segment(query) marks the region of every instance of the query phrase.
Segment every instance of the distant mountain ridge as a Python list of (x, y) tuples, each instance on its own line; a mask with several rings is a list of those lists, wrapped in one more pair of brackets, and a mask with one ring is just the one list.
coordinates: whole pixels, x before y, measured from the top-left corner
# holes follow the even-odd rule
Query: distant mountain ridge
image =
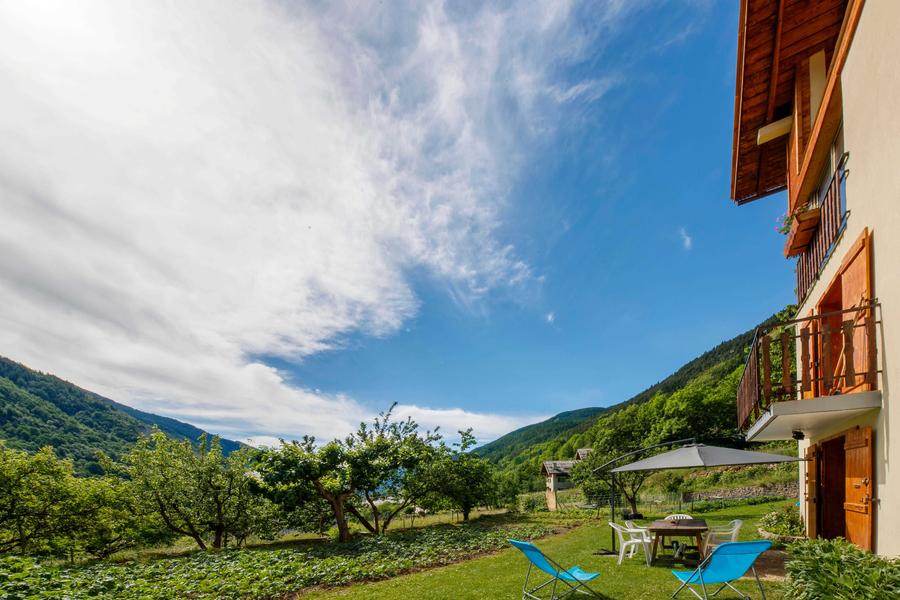
[[(96, 456), (99, 450), (114, 458), (120, 457), (129, 450), (136, 440), (156, 427), (171, 437), (195, 442), (205, 432), (197, 427), (175, 419), (146, 412), (124, 405), (79, 387), (55, 376), (39, 372), (0, 355), (0, 437), (8, 446), (33, 452), (45, 446), (53, 446), (59, 456), (72, 459), (78, 472), (83, 474), (101, 472)], [(222, 449), (227, 453), (242, 447), (241, 443), (221, 438)]]
[(476, 449), (476, 453), (492, 461), (497, 461), (506, 455), (521, 451), (528, 446), (550, 440), (564, 434), (571, 435), (586, 428), (593, 422), (594, 418), (609, 409), (601, 407), (589, 407), (560, 413), (544, 421), (522, 427)]

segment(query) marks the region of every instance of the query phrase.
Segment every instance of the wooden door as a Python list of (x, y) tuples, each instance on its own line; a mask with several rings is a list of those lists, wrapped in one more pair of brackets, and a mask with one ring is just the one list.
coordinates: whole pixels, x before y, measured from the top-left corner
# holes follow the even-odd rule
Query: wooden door
[(873, 470), (874, 455), (873, 432), (871, 427), (857, 428), (846, 431), (844, 447), (846, 475), (845, 474), (845, 506), (846, 538), (863, 549), (871, 551), (874, 545), (874, 505), (872, 497), (874, 492)]
[(814, 444), (806, 449), (805, 458), (806, 458), (805, 479), (805, 498), (806, 524), (807, 536), (811, 539), (815, 539), (818, 534), (818, 472), (819, 468), (818, 459), (818, 446)]

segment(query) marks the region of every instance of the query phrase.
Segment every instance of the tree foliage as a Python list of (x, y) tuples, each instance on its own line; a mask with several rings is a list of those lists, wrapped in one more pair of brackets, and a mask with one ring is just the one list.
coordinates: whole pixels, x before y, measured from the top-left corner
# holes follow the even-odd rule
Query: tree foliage
[(170, 539), (160, 522), (137, 505), (130, 482), (112, 476), (79, 478), (74, 475), (71, 461), (57, 458), (49, 446), (33, 454), (8, 448), (0, 442), (0, 552), (65, 556), (83, 552), (102, 558), (120, 550), (146, 544), (164, 542)]
[(486, 459), (469, 451), (477, 443), (470, 430), (460, 431), (461, 441), (450, 447), (443, 444), (437, 458), (432, 465), (433, 496), (444, 500), (462, 513), (464, 521), (468, 521), (472, 508), (494, 502), (496, 497), (497, 483), (494, 466)]
[(155, 513), (171, 532), (192, 538), (201, 549), (207, 549), (208, 536), (212, 537), (212, 548), (227, 546), (229, 536), (239, 544), (255, 529), (266, 530), (268, 521), (277, 518), (276, 512), (266, 505), (267, 500), (253, 493), (253, 464), (250, 450), (243, 449), (224, 456), (218, 439), (201, 436), (198, 448), (187, 441), (175, 440), (158, 431), (147, 437), (141, 438), (132, 450), (125, 456), (123, 468), (125, 474), (133, 483), (140, 506), (146, 511)]
[[(431, 465), (435, 456), (435, 443), (441, 438), (435, 433), (420, 433), (417, 424), (410, 419), (398, 422), (392, 418), (392, 408), (379, 415), (372, 424), (361, 423), (357, 431), (343, 440), (333, 440), (320, 447), (316, 446), (314, 438), (306, 437), (302, 441), (282, 442), (281, 447), (267, 452), (261, 460), (260, 471), (264, 487), (270, 496), (288, 508), (296, 508), (317, 498), (329, 504), (342, 541), (350, 538), (348, 515), (354, 517), (365, 529), (375, 534), (383, 533), (397, 514), (430, 492)], [(383, 515), (380, 506), (389, 501), (392, 508)]]

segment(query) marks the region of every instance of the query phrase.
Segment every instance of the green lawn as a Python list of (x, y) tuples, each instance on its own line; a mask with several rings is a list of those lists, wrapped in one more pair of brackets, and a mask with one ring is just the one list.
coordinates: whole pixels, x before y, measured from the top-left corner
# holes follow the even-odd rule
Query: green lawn
[[(394, 600), (410, 598), (442, 600), (449, 599), (520, 598), (527, 562), (517, 550), (509, 549), (489, 556), (477, 558), (445, 567), (431, 569), (382, 581), (313, 592), (303, 595), (304, 599), (326, 599), (341, 598)], [(618, 567), (615, 558), (594, 555), (598, 548), (608, 546), (610, 541), (609, 528), (605, 521), (586, 524), (572, 531), (539, 540), (536, 544), (550, 556), (567, 566), (576, 564), (589, 571), (598, 571), (602, 574), (595, 582), (594, 589), (611, 599), (630, 600), (668, 598), (677, 587), (675, 578), (671, 574), (672, 565), (646, 566), (642, 557), (627, 559)], [(741, 539), (754, 539), (758, 517), (785, 503), (779, 502), (750, 506), (739, 506), (697, 515), (712, 523), (724, 523), (735, 518), (744, 519)], [(782, 598), (779, 582), (767, 581), (765, 587), (767, 598), (774, 600)], [(756, 599), (759, 595), (753, 580), (743, 580), (736, 586)], [(716, 598), (736, 598), (737, 594), (724, 592)]]

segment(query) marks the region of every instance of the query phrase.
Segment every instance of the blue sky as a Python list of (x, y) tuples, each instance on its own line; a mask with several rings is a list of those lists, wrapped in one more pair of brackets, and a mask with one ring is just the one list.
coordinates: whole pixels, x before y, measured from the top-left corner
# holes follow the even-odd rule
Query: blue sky
[(585, 76), (598, 67), (618, 81), (596, 107), (574, 109), (559, 134), (537, 147), (512, 190), (509, 211), (504, 216), (503, 237), (544, 280), (537, 291), (523, 299), (500, 292), (473, 308), (459, 303), (439, 283), (426, 276), (414, 280), (423, 308), (400, 332), (382, 339), (355, 337), (341, 350), (319, 354), (296, 366), (284, 365), (300, 381), (331, 392), (344, 391), (378, 408), (397, 402), (493, 411), (545, 413), (619, 402), (652, 384), (713, 345), (747, 329), (790, 302), (793, 282), (790, 264), (780, 255), (781, 239), (774, 222), (784, 209), (778, 197), (738, 208), (728, 200), (733, 109), (737, 3), (722, 2), (692, 7), (664, 6), (644, 11), (609, 45), (577, 67)]
[(66, 3), (42, 2), (4, 7), (0, 25), (0, 86), (13, 91), (0, 100), (0, 126), (12, 139), (0, 156), (0, 217), (14, 225), (0, 230), (0, 353), (143, 409), (180, 418), (225, 435), (267, 444), (280, 437), (335, 436), (398, 401), (398, 413), (448, 432), (471, 425), (482, 441), (561, 410), (617, 403), (657, 381), (706, 349), (751, 327), (792, 300), (793, 274), (774, 224), (785, 203), (778, 196), (738, 208), (729, 199), (737, 1), (458, 4), (240, 2), (135, 8), (97, 1), (73, 13)]

